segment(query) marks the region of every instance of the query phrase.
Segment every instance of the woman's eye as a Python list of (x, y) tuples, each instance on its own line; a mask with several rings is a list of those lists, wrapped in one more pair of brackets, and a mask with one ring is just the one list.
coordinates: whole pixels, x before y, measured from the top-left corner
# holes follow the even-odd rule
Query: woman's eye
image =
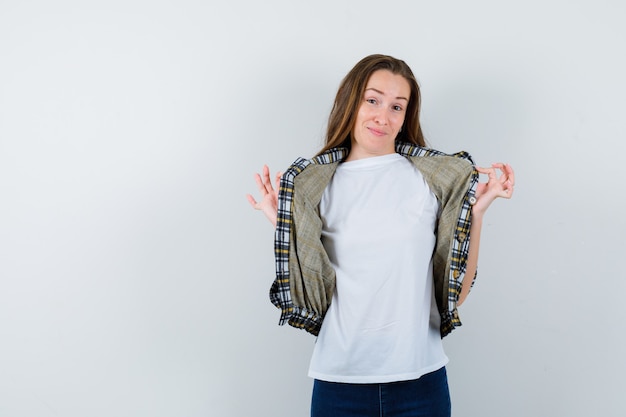
[(402, 107), (398, 105), (394, 105), (396, 106), (393, 106), (393, 109), (396, 111), (402, 111)]
[(370, 99), (366, 99), (367, 102), (371, 104), (376, 104), (376, 100), (372, 98), (368, 98)]

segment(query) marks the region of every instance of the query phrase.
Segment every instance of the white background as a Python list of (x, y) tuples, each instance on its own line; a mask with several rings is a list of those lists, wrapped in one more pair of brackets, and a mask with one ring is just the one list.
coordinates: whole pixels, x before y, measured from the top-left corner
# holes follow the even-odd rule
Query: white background
[(88, 417), (308, 416), (311, 382), (305, 374), (314, 339), (303, 331), (277, 326), (278, 313), (266, 296), (274, 274), (272, 227), (245, 201), (245, 193), (256, 192), (252, 175), (266, 162), (274, 170), (283, 170), (298, 156), (312, 156), (319, 148), (336, 88), (347, 71), (366, 54), (385, 53), (405, 60), (413, 69), (423, 90), (423, 124), (429, 145), (446, 152), (468, 150), (480, 166), (503, 160), (512, 164), (517, 174), (515, 199), (494, 203), (484, 227), (478, 283), (462, 311), (463, 327), (445, 339), (454, 417), (625, 416), (623, 376), (626, 370), (624, 325), (625, 257), (624, 183), (626, 68), (624, 57), (626, 5), (618, 0), (439, 1), (270, 1), (130, 0), (84, 1), (0, 0), (0, 417)]

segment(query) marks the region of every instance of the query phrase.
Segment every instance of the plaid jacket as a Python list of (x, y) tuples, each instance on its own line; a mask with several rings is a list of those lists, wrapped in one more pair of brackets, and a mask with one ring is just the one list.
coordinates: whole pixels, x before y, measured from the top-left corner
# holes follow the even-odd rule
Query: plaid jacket
[[(330, 304), (335, 287), (336, 275), (321, 241), (322, 222), (319, 211), (319, 205), (323, 192), (333, 175), (337, 166), (349, 153), (346, 148), (336, 148), (310, 159), (298, 158), (282, 176), (278, 196), (278, 212), (275, 240), (276, 277), (270, 289), (270, 301), (281, 310), (280, 325), (287, 323), (294, 327), (303, 329), (314, 335), (318, 334), (325, 314)], [(437, 237), (433, 259), (436, 302), (441, 316), (441, 336), (445, 336), (461, 324), (456, 306), (465, 272), (469, 247), (471, 212), (478, 176), (469, 153), (462, 152), (451, 155), (405, 143), (397, 143), (396, 152), (408, 158), (420, 171), (441, 205), (441, 211), (436, 230)]]

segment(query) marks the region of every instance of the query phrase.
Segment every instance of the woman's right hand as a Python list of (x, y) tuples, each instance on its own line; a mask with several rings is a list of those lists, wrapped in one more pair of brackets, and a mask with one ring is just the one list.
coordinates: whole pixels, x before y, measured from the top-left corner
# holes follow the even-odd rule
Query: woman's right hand
[(281, 172), (277, 172), (275, 179), (275, 188), (272, 184), (270, 178), (270, 171), (267, 165), (263, 166), (262, 174), (255, 174), (255, 180), (262, 198), (258, 203), (251, 194), (247, 194), (247, 198), (251, 206), (257, 210), (261, 210), (274, 227), (276, 227), (277, 220), (278, 192), (280, 185)]

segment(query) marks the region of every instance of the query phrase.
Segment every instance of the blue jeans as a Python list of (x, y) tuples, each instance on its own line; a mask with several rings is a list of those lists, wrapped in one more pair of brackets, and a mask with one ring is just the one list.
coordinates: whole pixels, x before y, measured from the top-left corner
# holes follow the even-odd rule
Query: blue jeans
[(451, 406), (446, 369), (444, 367), (438, 370), (423, 376), (415, 380), (375, 384), (334, 383), (317, 380), (314, 381), (311, 409), (311, 417), (451, 417)]

